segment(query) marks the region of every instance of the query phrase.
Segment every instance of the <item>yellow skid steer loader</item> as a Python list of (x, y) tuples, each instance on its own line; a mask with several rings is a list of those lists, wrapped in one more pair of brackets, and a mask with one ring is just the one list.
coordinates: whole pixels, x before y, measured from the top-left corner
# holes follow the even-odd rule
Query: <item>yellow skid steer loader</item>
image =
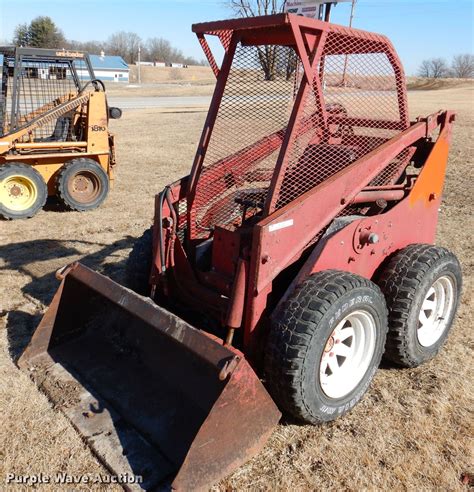
[(97, 208), (106, 198), (112, 181), (115, 162), (114, 139), (108, 130), (108, 118), (121, 118), (120, 108), (108, 108), (104, 84), (95, 78), (89, 56), (85, 53), (73, 51), (8, 47), (0, 49), (0, 214), (4, 219), (18, 219), (31, 217), (43, 207), (48, 196), (57, 196), (67, 209), (82, 211)]

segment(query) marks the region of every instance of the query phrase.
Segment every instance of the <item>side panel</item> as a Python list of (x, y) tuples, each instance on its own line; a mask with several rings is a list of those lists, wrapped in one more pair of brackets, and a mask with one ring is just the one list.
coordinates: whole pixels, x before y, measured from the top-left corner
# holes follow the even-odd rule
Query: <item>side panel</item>
[(301, 254), (314, 237), (338, 215), (354, 198), (399, 152), (425, 135), (426, 127), (425, 123), (417, 123), (401, 134), (355, 162), (262, 221), (255, 227), (253, 252), (257, 253), (257, 243), (260, 249), (259, 256), (254, 256), (255, 270), (255, 291), (260, 292), (283, 270), (294, 261), (297, 256)]
[[(419, 242), (431, 243), (434, 239), (454, 115), (451, 111), (430, 116), (425, 121), (417, 123), (391, 141), (308, 193), (263, 221), (255, 228), (247, 303), (247, 314), (245, 326), (246, 347), (253, 346), (254, 331), (264, 314), (267, 296), (270, 292), (273, 279), (288, 266), (298, 259), (311, 239), (337, 216), (339, 212), (346, 207), (378, 171), (383, 168), (390, 156), (411, 145), (441, 124), (441, 132), (409, 196), (387, 213), (357, 220), (318, 244), (287, 291), (287, 295), (300, 281), (313, 272), (331, 268), (352, 272), (370, 278), (385, 258), (406, 245)], [(379, 241), (374, 245), (369, 245), (365, 238), (372, 232), (377, 234)]]
[[(446, 122), (410, 194), (387, 213), (356, 220), (327, 239), (322, 246), (317, 245), (287, 292), (309, 275), (316, 272), (328, 269), (337, 269), (361, 275), (370, 279), (385, 259), (397, 251), (411, 244), (418, 243), (433, 243), (435, 238), (439, 207), (440, 207), (450, 144), (453, 113), (447, 113)], [(370, 234), (374, 234), (377, 242), (372, 244), (367, 240)]]
[(108, 152), (109, 148), (108, 131), (107, 111), (106, 96), (104, 92), (94, 92), (90, 94), (88, 110), (86, 139), (88, 143), (88, 153), (99, 153)]

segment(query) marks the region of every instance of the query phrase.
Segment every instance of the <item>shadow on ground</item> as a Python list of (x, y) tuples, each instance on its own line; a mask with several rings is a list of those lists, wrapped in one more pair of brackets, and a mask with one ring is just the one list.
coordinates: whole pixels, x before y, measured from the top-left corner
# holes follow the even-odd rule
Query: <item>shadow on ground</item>
[[(107, 276), (120, 283), (124, 281), (125, 259), (111, 263), (107, 261), (121, 250), (132, 247), (135, 238), (128, 236), (110, 244), (78, 240), (61, 241), (57, 240), (39, 240), (10, 243), (0, 247), (0, 257), (4, 262), (4, 266), (0, 270), (8, 270), (17, 271), (30, 278), (29, 282), (22, 288), (23, 298), (18, 304), (8, 311), (7, 334), (10, 354), (15, 363), (30, 340), (33, 333), (42, 317), (42, 312), (32, 314), (24, 311), (24, 306), (30, 298), (33, 302), (37, 301), (43, 305), (49, 305), (51, 300), (59, 285), (59, 281), (55, 277), (55, 271), (49, 271), (44, 274), (35, 274), (31, 266), (36, 263), (52, 261), (58, 262), (60, 267), (78, 259), (85, 265)], [(84, 249), (95, 249), (93, 253), (84, 255)]]
[[(95, 441), (99, 434), (106, 436), (98, 446), (93, 445), (102, 460), (106, 454), (111, 460), (106, 462), (116, 473), (129, 470), (135, 475), (143, 477), (143, 482), (139, 487), (149, 489), (157, 480), (158, 463), (165, 470), (161, 478), (165, 487), (167, 478), (174, 466), (150, 444), (114, 407), (125, 407), (128, 413), (137, 414), (141, 423), (154, 408), (148, 409), (150, 393), (145, 390), (151, 383), (145, 378), (144, 389), (138, 384), (143, 378), (139, 370), (134, 372), (130, 367), (133, 363), (128, 352), (121, 352), (110, 339), (103, 339), (101, 343), (86, 344), (82, 338), (71, 353), (65, 352), (70, 357), (64, 361), (59, 357), (53, 336), (48, 346), (48, 352), (56, 363), (44, 369), (41, 364), (33, 363), (30, 368), (32, 377), (40, 388), (50, 399), (56, 409), (61, 409), (72, 422), (76, 422), (70, 408), (86, 408), (87, 419), (80, 411), (76, 416), (83, 439)], [(18, 271), (30, 280), (22, 288), (22, 299), (9, 312), (3, 311), (2, 316), (8, 315), (6, 324), (9, 353), (16, 364), (24, 352), (43, 317), (42, 305), (49, 306), (60, 284), (51, 268), (58, 268), (78, 260), (88, 267), (114, 280), (120, 284), (124, 284), (126, 257), (118, 252), (131, 247), (136, 238), (128, 236), (110, 244), (76, 240), (61, 241), (55, 240), (40, 240), (13, 243), (0, 247), (0, 257), (5, 263), (1, 270)], [(64, 287), (65, 303), (73, 314), (62, 324), (60, 330), (67, 329), (87, 318), (89, 312), (95, 304), (98, 312), (96, 329), (107, 321), (120, 333), (120, 322), (116, 323), (112, 307), (104, 300), (99, 299), (92, 289), (84, 294)], [(79, 386), (67, 379), (62, 380), (57, 376), (65, 373), (64, 369), (77, 379)], [(101, 382), (106, 396), (97, 391), (92, 381)], [(84, 377), (79, 369), (84, 367), (93, 372)], [(60, 304), (57, 320), (64, 314)], [(123, 395), (132, 394), (134, 389), (136, 398), (128, 398)], [(118, 379), (113, 377), (117, 371), (122, 371)], [(84, 256), (84, 251), (89, 249), (95, 251)], [(121, 450), (115, 458), (116, 449)], [(62, 372), (55, 372), (62, 366)], [(141, 398), (141, 405), (136, 403)]]

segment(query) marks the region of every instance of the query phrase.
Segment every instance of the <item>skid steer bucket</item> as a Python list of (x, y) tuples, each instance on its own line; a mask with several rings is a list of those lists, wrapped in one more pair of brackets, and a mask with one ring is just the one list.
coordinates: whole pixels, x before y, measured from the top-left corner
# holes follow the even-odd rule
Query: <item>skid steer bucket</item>
[(129, 474), (144, 477), (140, 487), (147, 489), (200, 489), (215, 482), (229, 473), (261, 449), (280, 417), (280, 413), (258, 378), (240, 352), (222, 345), (220, 341), (198, 330), (157, 305), (80, 264), (72, 264), (32, 339), (19, 361), (20, 367), (28, 370), (56, 407), (63, 411), (103, 463), (116, 475)]

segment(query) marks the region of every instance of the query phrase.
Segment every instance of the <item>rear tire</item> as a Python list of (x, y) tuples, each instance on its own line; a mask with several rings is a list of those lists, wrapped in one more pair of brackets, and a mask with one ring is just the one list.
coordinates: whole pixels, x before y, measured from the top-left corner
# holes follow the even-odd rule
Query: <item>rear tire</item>
[(379, 364), (384, 349), (387, 327), (387, 311), (384, 298), (379, 288), (372, 282), (359, 276), (334, 270), (315, 273), (300, 284), (274, 317), (268, 341), (268, 348), (265, 359), (265, 370), (269, 391), (281, 408), (302, 421), (313, 424), (332, 420), (349, 411), (362, 397), (367, 390)]
[(127, 286), (136, 292), (141, 295), (148, 296), (150, 292), (149, 280), (152, 264), (152, 254), (153, 228), (151, 227), (145, 231), (142, 236), (135, 241), (126, 263), (126, 278)]
[(436, 355), (447, 338), (459, 304), (462, 282), (462, 275), (459, 262), (454, 254), (443, 248), (424, 244), (415, 244), (401, 250), (392, 257), (382, 273), (379, 282), (386, 298), (389, 311), (389, 328), (385, 356), (388, 360), (405, 367), (415, 367), (431, 359)]
[(6, 219), (23, 219), (32, 217), (45, 205), (48, 194), (48, 191), (46, 183), (40, 173), (34, 167), (21, 163), (8, 163), (0, 166), (0, 216)]
[(66, 208), (77, 211), (86, 211), (96, 209), (103, 203), (107, 196), (109, 191), (109, 179), (107, 174), (97, 162), (91, 159), (83, 158), (78, 158), (67, 162), (59, 171), (57, 177), (57, 193), (59, 198)]

